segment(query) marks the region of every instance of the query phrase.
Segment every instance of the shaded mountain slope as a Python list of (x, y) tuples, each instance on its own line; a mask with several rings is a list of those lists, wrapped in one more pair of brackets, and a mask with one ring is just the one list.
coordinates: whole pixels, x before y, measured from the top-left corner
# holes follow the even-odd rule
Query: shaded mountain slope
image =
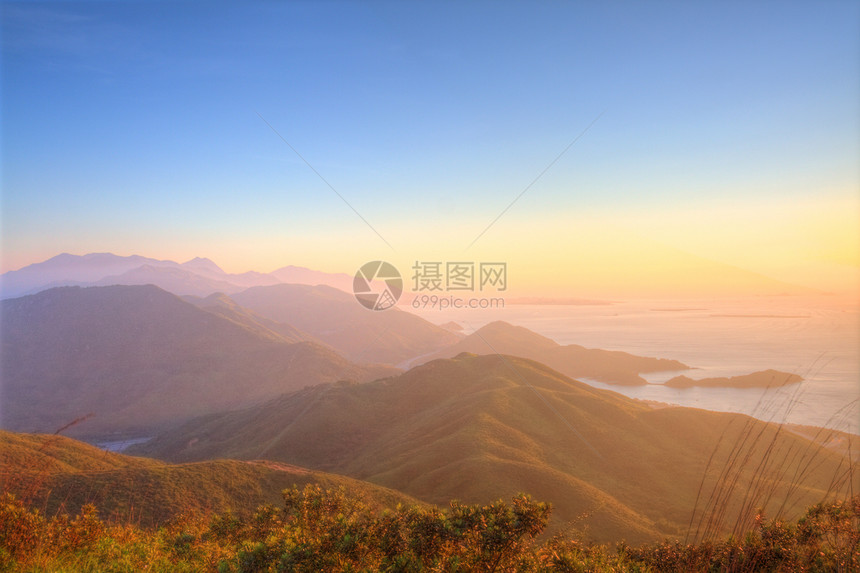
[(217, 280), (223, 280), (235, 285), (245, 288), (253, 286), (276, 284), (282, 281), (271, 274), (252, 271), (237, 273), (227, 273), (211, 260), (207, 258), (196, 257), (179, 265), (184, 269), (188, 270), (202, 276)]
[(455, 344), (417, 361), (424, 362), (439, 358), (450, 358), (464, 352), (482, 355), (500, 353), (528, 358), (543, 363), (568, 376), (575, 378), (593, 378), (607, 383), (622, 384), (644, 384), (648, 383), (638, 374), (652, 372), (685, 370), (690, 367), (675, 360), (642, 357), (623, 352), (584, 348), (578, 345), (563, 346), (552, 340), (520, 326), (515, 326), (503, 321), (495, 321), (484, 326)]
[(150, 284), (177, 295), (190, 295), (205, 296), (215, 291), (228, 292), (237, 292), (243, 289), (243, 285), (234, 285), (223, 278), (213, 278), (209, 276), (204, 276), (181, 267), (152, 265), (147, 264), (135, 268), (118, 275), (112, 275), (93, 282), (91, 286), (134, 285), (145, 285)]
[(303, 386), (342, 379), (367, 380), (395, 372), (386, 366), (355, 366), (328, 348), (309, 342), (291, 343), (278, 334), (238, 323), (196, 307), (152, 285), (91, 288), (65, 287), (0, 302), (3, 329), (0, 398), (0, 422), (7, 430), (51, 432), (90, 412), (95, 416), (69, 430), (70, 435), (91, 436), (112, 432), (141, 433), (200, 414), (250, 404)]
[(396, 365), (406, 360), (441, 349), (458, 341), (460, 337), (417, 316), (397, 309), (375, 312), (362, 307), (352, 295), (325, 285), (314, 286), (291, 284), (251, 288), (230, 296), (240, 305), (273, 321), (288, 324), (316, 337), (332, 347), (348, 359), (360, 362), (378, 362)]
[(348, 293), (352, 293), (353, 285), (353, 277), (344, 273), (329, 273), (296, 266), (290, 265), (271, 272), (270, 275), (275, 277), (284, 283), (293, 284), (316, 285), (326, 285)]
[(373, 506), (392, 507), (399, 503), (417, 503), (413, 498), (388, 489), (345, 477), (272, 462), (223, 460), (174, 465), (154, 460), (106, 452), (78, 441), (60, 436), (21, 434), (0, 431), (0, 492), (8, 492), (51, 515), (62, 510), (75, 515), (85, 503), (95, 503), (103, 517), (136, 523), (145, 526), (155, 526), (177, 516), (198, 513), (207, 514), (229, 510), (238, 515), (249, 515), (262, 503), (282, 504), (281, 491), (292, 486), (313, 483), (326, 487), (343, 487), (351, 493), (360, 496)]
[[(246, 459), (266, 458), (342, 474), (396, 489), (428, 502), (442, 504), (454, 497), (469, 503), (482, 503), (524, 491), (554, 504), (555, 528), (572, 521), (600, 542), (625, 538), (632, 543), (685, 531), (705, 473), (704, 498), (727, 480), (720, 472), (736, 454), (736, 444), (747, 444), (746, 459), (759, 461), (768, 451), (775, 463), (757, 471), (754, 464), (732, 462), (738, 476), (731, 478), (740, 491), (755, 491), (756, 476), (766, 475), (773, 491), (771, 510), (790, 492), (787, 514), (823, 497), (844, 458), (805, 439), (745, 416), (679, 408), (655, 409), (626, 397), (579, 383), (539, 363), (517, 357), (462, 355), (450, 360), (436, 360), (398, 376), (367, 383), (317, 386), (283, 396), (255, 408), (202, 417), (135, 450), (176, 462), (223, 457)], [(794, 485), (792, 477), (799, 463), (814, 458), (817, 465)], [(726, 501), (727, 516), (742, 509), (743, 494)], [(710, 454), (716, 462), (707, 466)]]
[(320, 340), (290, 325), (269, 320), (239, 305), (225, 293), (215, 293), (204, 298), (188, 296), (182, 298), (200, 308), (220, 316), (258, 333), (265, 337), (279, 338), (287, 342), (296, 342), (307, 341), (325, 345)]

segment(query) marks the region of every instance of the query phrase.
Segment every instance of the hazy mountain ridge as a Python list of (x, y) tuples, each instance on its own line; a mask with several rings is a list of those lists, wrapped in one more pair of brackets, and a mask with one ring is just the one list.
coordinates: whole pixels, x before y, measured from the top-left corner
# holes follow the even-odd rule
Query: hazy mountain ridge
[(639, 373), (686, 370), (691, 367), (676, 360), (636, 356), (625, 352), (591, 349), (574, 344), (563, 346), (552, 340), (520, 326), (515, 326), (503, 321), (495, 321), (484, 326), (455, 344), (414, 362), (420, 363), (440, 358), (451, 358), (463, 352), (485, 355), (499, 353), (523, 357), (542, 363), (572, 378), (591, 378), (613, 384), (648, 384)]
[(148, 286), (63, 287), (0, 302), (2, 313), (2, 427), (20, 431), (53, 431), (79, 417), (92, 413), (96, 416), (69, 431), (75, 436), (112, 432), (146, 432), (158, 426), (206, 413), (253, 403), (303, 386), (342, 379), (369, 380), (398, 371), (388, 366), (354, 365), (329, 348), (309, 341), (295, 342), (276, 332), (236, 321), (202, 309), (152, 285)]
[(326, 285), (348, 293), (353, 291), (353, 283), (354, 277), (343, 273), (328, 273), (297, 266), (289, 265), (271, 272), (270, 275), (275, 277), (284, 283), (293, 284), (318, 285)]
[[(207, 296), (216, 292), (235, 293), (247, 288), (285, 283), (329, 286), (348, 293), (352, 292), (353, 276), (345, 273), (330, 273), (289, 265), (267, 272), (227, 273), (210, 259), (197, 257), (183, 263), (169, 260), (160, 260), (137, 255), (121, 256), (110, 253), (92, 253), (81, 256), (65, 253), (0, 275), (0, 298), (12, 298), (59, 286), (103, 286), (113, 284), (153, 284), (179, 295)], [(701, 284), (722, 284), (737, 295), (814, 294), (817, 290), (786, 283), (748, 271), (670, 250), (671, 255), (678, 260), (678, 267), (687, 270), (680, 275), (688, 278), (689, 282), (670, 289), (645, 265), (648, 271), (642, 278), (639, 296), (656, 296), (655, 287), (650, 282), (657, 278), (663, 296), (670, 293), (676, 296), (702, 295)], [(527, 292), (507, 299), (508, 304), (613, 304), (604, 297), (630, 297), (631, 292), (603, 292), (596, 298), (529, 296)], [(403, 301), (409, 301), (416, 293), (404, 293)], [(649, 257), (644, 255), (643, 264)]]
[(258, 332), (264, 336), (283, 339), (289, 342), (296, 342), (307, 341), (326, 346), (322, 341), (285, 323), (279, 323), (265, 318), (239, 305), (225, 293), (216, 293), (203, 298), (190, 295), (181, 298), (200, 308)]
[(96, 281), (106, 276), (120, 274), (146, 264), (177, 264), (170, 261), (162, 261), (138, 255), (123, 257), (107, 253), (93, 253), (81, 256), (63, 253), (44, 261), (32, 264), (17, 270), (9, 271), (0, 276), (4, 296), (15, 296), (46, 285), (60, 286), (59, 281), (67, 281), (75, 283), (82, 283)]
[(231, 296), (239, 305), (271, 320), (288, 324), (318, 338), (349, 359), (359, 362), (377, 362), (395, 365), (418, 356), (436, 351), (456, 343), (460, 336), (412, 314), (395, 308), (382, 312), (371, 311), (358, 304), (353, 296), (332, 287), (290, 284), (254, 287)]
[(81, 286), (143, 285), (152, 284), (169, 292), (179, 295), (186, 295), (190, 294), (205, 295), (214, 291), (237, 292), (244, 288), (225, 279), (217, 279), (195, 273), (179, 267), (167, 266), (159, 266), (147, 264), (127, 271), (122, 274), (105, 277), (91, 283), (86, 283)]
[[(279, 397), (257, 407), (199, 418), (132, 450), (176, 462), (225, 457), (252, 459), (262, 457), (346, 475), (390, 487), (431, 503), (444, 503), (454, 497), (469, 503), (482, 503), (524, 490), (555, 505), (556, 525), (590, 514), (583, 523), (595, 539), (641, 541), (677, 533), (686, 527), (712, 452), (717, 462), (707, 471), (706, 488), (718, 480), (722, 465), (736, 443), (749, 443), (750, 459), (761, 459), (768, 443), (786, 455), (787, 475), (776, 470), (769, 476), (780, 495), (794, 492), (788, 511), (798, 510), (826, 491), (843, 458), (796, 435), (779, 432), (779, 427), (744, 416), (681, 408), (653, 409), (643, 403), (579, 383), (541, 364), (520, 358), (463, 354), (454, 359), (436, 360), (397, 376), (363, 384), (318, 386)], [(810, 454), (819, 463), (801, 484), (790, 484), (791, 471)], [(743, 468), (736, 479), (741, 491), (752, 483), (755, 468)], [(750, 444), (748, 435), (767, 436)], [(804, 452), (790, 459), (787, 452)]]
[(81, 256), (64, 253), (39, 263), (35, 263), (0, 275), (0, 295), (4, 298), (13, 298), (60, 286), (108, 286), (116, 284), (137, 285), (154, 284), (174, 294), (204, 296), (219, 292), (234, 293), (253, 286), (270, 285), (288, 281), (303, 284), (324, 284), (351, 292), (351, 279), (348, 275), (327, 273), (293, 266), (284, 267), (270, 273), (252, 271), (235, 274), (225, 272), (210, 259), (198, 257), (183, 263), (167, 260), (160, 260), (137, 255), (121, 256), (110, 253), (93, 253)]

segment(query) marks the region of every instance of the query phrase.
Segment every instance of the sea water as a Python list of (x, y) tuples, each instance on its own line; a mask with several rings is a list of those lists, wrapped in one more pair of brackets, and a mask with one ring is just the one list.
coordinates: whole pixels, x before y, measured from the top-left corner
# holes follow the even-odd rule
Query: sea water
[[(462, 325), (466, 335), (492, 321), (501, 320), (527, 328), (563, 344), (624, 351), (637, 355), (676, 359), (694, 368), (686, 371), (643, 375), (651, 384), (639, 386), (620, 386), (589, 380), (581, 381), (635, 398), (704, 409), (744, 413), (769, 421), (827, 427), (860, 434), (860, 311), (856, 304), (841, 303), (827, 297), (785, 297), (724, 300), (709, 299), (676, 301), (645, 300), (596, 305), (507, 305), (505, 309), (426, 311), (418, 312), (423, 318), (440, 325), (452, 320)], [(695, 379), (740, 375), (770, 368), (802, 376), (803, 382), (776, 388), (671, 388), (661, 384), (679, 373)]]

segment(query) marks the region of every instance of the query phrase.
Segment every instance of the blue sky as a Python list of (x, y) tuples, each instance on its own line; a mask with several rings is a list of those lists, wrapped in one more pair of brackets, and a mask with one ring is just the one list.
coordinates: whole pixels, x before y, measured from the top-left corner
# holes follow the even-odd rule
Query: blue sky
[[(854, 241), (860, 179), (860, 6), (856, 2), (600, 2), (488, 3), (303, 2), (197, 3), (98, 2), (2, 3), (2, 263), (5, 271), (63, 252), (107, 251), (179, 259), (208, 255), (230, 271), (270, 270), (289, 263), (347, 273), (369, 258), (456, 257), (594, 118), (600, 118), (476, 244), (475, 256), (502, 257), (542, 229), (559, 229), (534, 239), (529, 249), (564, 253), (583, 248), (568, 229), (623, 228), (675, 249), (790, 281), (813, 263), (857, 266), (855, 244), (844, 253), (837, 244)], [(263, 116), (394, 248), (393, 253), (257, 115)], [(750, 212), (757, 213), (766, 233), (751, 233)], [(588, 245), (619, 240), (596, 231)], [(815, 229), (842, 229), (825, 241)], [(760, 236), (779, 237), (779, 247)]]

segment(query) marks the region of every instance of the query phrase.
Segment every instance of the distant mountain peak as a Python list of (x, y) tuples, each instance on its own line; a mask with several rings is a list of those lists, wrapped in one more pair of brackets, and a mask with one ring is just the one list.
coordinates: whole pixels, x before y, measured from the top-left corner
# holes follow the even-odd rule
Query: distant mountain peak
[(557, 342), (521, 326), (517, 326), (504, 321), (499, 320), (488, 323), (473, 333), (470, 337), (476, 337), (482, 339), (486, 338), (499, 340), (499, 337), (504, 337), (504, 341), (517, 341), (522, 344), (527, 342), (540, 347), (553, 348), (559, 346)]
[(325, 285), (342, 291), (348, 293), (352, 293), (353, 281), (353, 277), (343, 273), (329, 273), (292, 265), (288, 265), (271, 272), (270, 275), (285, 283), (311, 285)]
[(202, 257), (196, 257), (186, 262), (181, 264), (181, 266), (198, 272), (202, 271), (205, 272), (214, 273), (220, 275), (227, 274), (219, 266), (210, 259)]
[[(146, 432), (160, 424), (248, 404), (305, 386), (344, 379), (366, 381), (399, 372), (392, 367), (352, 364), (331, 349), (309, 341), (289, 326), (259, 321), (236, 305), (222, 312), (199, 307), (152, 284), (93, 287), (60, 287), (0, 302), (4, 344), (0, 350), (0, 396), (4, 428), (46, 432), (93, 411), (95, 417), (69, 431), (78, 435), (108, 433), (116, 431)], [(187, 272), (180, 269), (165, 269), (170, 272)]]
[(478, 355), (475, 354), (470, 352), (461, 352), (451, 359), (458, 361), (461, 360), (467, 360), (476, 358)]
[(219, 291), (231, 293), (253, 286), (276, 284), (280, 280), (273, 276), (254, 272), (238, 274), (228, 274), (209, 258), (197, 257), (181, 264), (171, 260), (160, 260), (137, 255), (123, 256), (110, 253), (91, 253), (83, 255), (62, 253), (47, 260), (5, 273), (0, 276), (0, 297), (6, 299), (33, 293), (50, 288), (67, 285), (98, 286), (109, 284), (156, 284), (164, 289), (179, 295), (197, 295), (204, 296)]

